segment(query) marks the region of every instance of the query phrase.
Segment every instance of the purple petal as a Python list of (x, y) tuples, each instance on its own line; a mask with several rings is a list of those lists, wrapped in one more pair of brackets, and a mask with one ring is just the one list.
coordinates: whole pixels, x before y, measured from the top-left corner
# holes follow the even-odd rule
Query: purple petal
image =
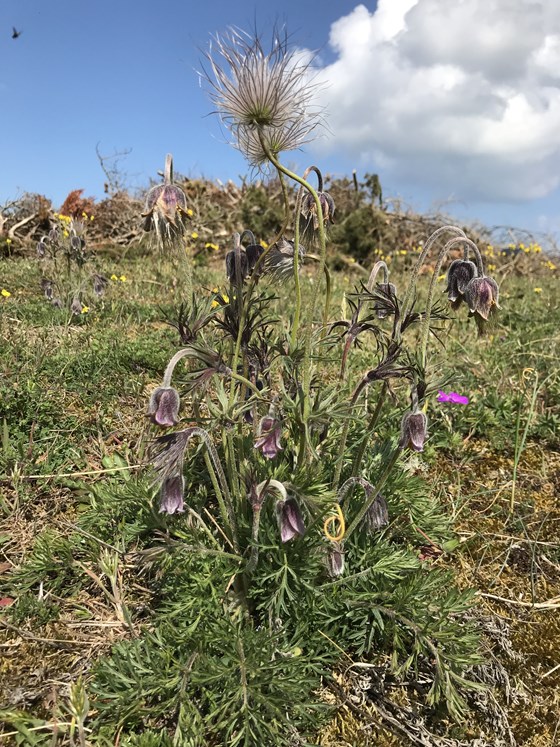
[(448, 394), (441, 390), (440, 390), (437, 397), (437, 401), (440, 402), (447, 402), (452, 401), (451, 399), (451, 395)]

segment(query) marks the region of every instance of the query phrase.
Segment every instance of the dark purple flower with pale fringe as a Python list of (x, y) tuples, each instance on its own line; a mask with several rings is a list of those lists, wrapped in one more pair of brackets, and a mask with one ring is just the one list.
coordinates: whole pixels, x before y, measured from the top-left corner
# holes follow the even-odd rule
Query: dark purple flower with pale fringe
[(462, 302), (466, 288), (470, 281), (477, 276), (477, 267), (473, 261), (457, 259), (451, 263), (448, 270), (447, 277), (447, 286), (446, 291), (448, 294), (448, 299), (453, 307), (457, 307)]
[(473, 278), (466, 287), (464, 293), (464, 298), (471, 312), (471, 313), (479, 315), (485, 322), (495, 308), (499, 308), (499, 289), (496, 281), (489, 277), (483, 276), (484, 277)]
[[(319, 226), (319, 221), (316, 202), (312, 194), (308, 193), (303, 200), (301, 210), (301, 214), (307, 226), (313, 225), (315, 232)], [(334, 223), (335, 204), (333, 198), (326, 192), (319, 191), (317, 194), (321, 209), (323, 221), (325, 226), (329, 223)]]
[(424, 445), (428, 435), (427, 430), (427, 417), (422, 411), (418, 410), (412, 412), (407, 412), (404, 416), (401, 423), (401, 434), (399, 444), (401, 449), (410, 448), (415, 451), (419, 452), (423, 451)]
[(180, 405), (180, 398), (178, 392), (172, 387), (157, 387), (151, 395), (148, 410), (148, 414), (152, 422), (161, 427), (172, 427), (178, 423), (178, 416)]
[(259, 424), (257, 432), (258, 436), (254, 444), (254, 448), (261, 450), (262, 454), (268, 459), (272, 459), (276, 457), (278, 453), (282, 448), (280, 443), (281, 433), (281, 423), (275, 418), (269, 415), (262, 418)]
[(180, 513), (184, 511), (184, 491), (185, 487), (183, 474), (171, 476), (165, 479), (162, 484), (160, 490), (160, 505), (159, 512), (171, 515), (176, 513)]
[(276, 514), (281, 536), (281, 541), (285, 543), (298, 536), (303, 536), (305, 532), (305, 527), (300, 509), (295, 499), (290, 497), (284, 500), (279, 500), (276, 505)]

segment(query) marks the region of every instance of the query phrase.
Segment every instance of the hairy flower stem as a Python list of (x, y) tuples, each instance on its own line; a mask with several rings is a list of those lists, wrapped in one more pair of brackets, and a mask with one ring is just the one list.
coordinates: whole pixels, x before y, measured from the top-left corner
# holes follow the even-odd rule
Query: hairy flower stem
[(453, 232), (465, 238), (464, 232), (459, 227), (447, 225), (441, 227), (432, 233), (428, 239), (412, 271), (408, 287), (401, 305), (402, 311), (401, 317), (405, 320), (412, 307), (416, 285), (420, 270), (426, 259), (435, 241), (443, 234), (447, 232)]
[(254, 509), (251, 536), (251, 547), (250, 556), (246, 568), (246, 573), (251, 574), (256, 567), (259, 554), (258, 541), (260, 525), (261, 509), (267, 494), (270, 489), (274, 489), (279, 493), (281, 498), (286, 500), (287, 496), (287, 491), (282, 483), (274, 479), (271, 479), (260, 483), (255, 489), (260, 498), (261, 504), (259, 507)]
[(481, 278), (484, 274), (484, 270), (482, 256), (476, 244), (468, 238), (462, 236), (449, 240), (439, 253), (430, 283), (425, 313), (423, 317), (421, 331), (421, 355), (422, 365), (425, 371), (429, 337), (431, 312), (434, 298), (436, 284), (443, 262), (449, 251), (453, 246), (461, 243), (472, 249), (475, 256), (478, 273)]
[(387, 462), (383, 471), (362, 507), (347, 528), (344, 540), (346, 541), (361, 522), (369, 509), (376, 499), (379, 493), (385, 484), (401, 453), (401, 449), (397, 447)]
[[(260, 134), (261, 144), (263, 149), (271, 163), (279, 170), (309, 191), (313, 198), (317, 211), (319, 242), (320, 253), (318, 279), (323, 273), (323, 269), (326, 264), (326, 239), (322, 208), (318, 194), (310, 184), (296, 173), (286, 168), (266, 146)], [(309, 324), (306, 330), (303, 365), (304, 418), (306, 421), (309, 414), (309, 394), (311, 382), (311, 351), (312, 331), (321, 282), (317, 281), (313, 290)], [(295, 220), (300, 220), (298, 215)]]
[(366, 427), (364, 435), (354, 459), (352, 469), (352, 476), (356, 477), (360, 470), (363, 457), (371, 435), (376, 427), (388, 390), (388, 383), (384, 380), (382, 388), (377, 401), (375, 409)]
[(162, 387), (166, 388), (170, 387), (173, 373), (178, 362), (184, 357), (190, 356), (194, 357), (196, 355), (196, 351), (191, 347), (188, 346), (176, 352), (170, 360), (165, 370), (162, 383)]
[(299, 250), (300, 230), (299, 213), (300, 215), (303, 200), (304, 190), (303, 186), (299, 187), (295, 209), (294, 242), (294, 280), (296, 297), (294, 314), (290, 339), (291, 349), (295, 349), (299, 327), (301, 308), (301, 290), (299, 274)]
[[(333, 487), (336, 489), (339, 483), (342, 471), (344, 460), (347, 439), (350, 426), (350, 416), (346, 420), (343, 430), (338, 451), (338, 456), (335, 469), (335, 473), (333, 481)], [(367, 378), (364, 377), (356, 388), (352, 396), (350, 403), (351, 408), (353, 408), (359, 396), (368, 383)]]

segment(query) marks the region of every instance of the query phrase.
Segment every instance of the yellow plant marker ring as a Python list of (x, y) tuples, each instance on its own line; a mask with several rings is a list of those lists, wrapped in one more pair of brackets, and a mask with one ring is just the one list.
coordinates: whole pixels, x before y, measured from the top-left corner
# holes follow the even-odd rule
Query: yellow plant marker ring
[[(323, 527), (324, 533), (327, 539), (334, 542), (342, 540), (345, 534), (346, 529), (344, 516), (340, 506), (337, 502), (334, 507), (335, 515), (330, 515), (325, 519)], [(332, 534), (328, 527), (332, 524), (332, 529), (335, 534)], [(337, 522), (338, 524), (338, 532), (337, 529)]]

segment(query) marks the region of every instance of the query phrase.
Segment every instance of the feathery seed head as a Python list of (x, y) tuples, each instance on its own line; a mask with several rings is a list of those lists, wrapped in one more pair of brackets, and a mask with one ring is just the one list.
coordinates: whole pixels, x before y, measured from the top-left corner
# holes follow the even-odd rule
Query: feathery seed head
[(266, 51), (260, 37), (232, 28), (227, 35), (215, 37), (215, 45), (206, 55), (211, 70), (202, 74), (210, 86), (210, 96), (220, 117), (233, 136), (235, 145), (253, 165), (260, 165), (268, 160), (268, 152), (276, 156), (282, 151), (296, 149), (306, 142), (318, 123), (318, 116), (311, 106), (316, 87), (309, 81), (309, 64), (296, 51), (289, 48), (287, 37), (274, 32), (270, 51)]

